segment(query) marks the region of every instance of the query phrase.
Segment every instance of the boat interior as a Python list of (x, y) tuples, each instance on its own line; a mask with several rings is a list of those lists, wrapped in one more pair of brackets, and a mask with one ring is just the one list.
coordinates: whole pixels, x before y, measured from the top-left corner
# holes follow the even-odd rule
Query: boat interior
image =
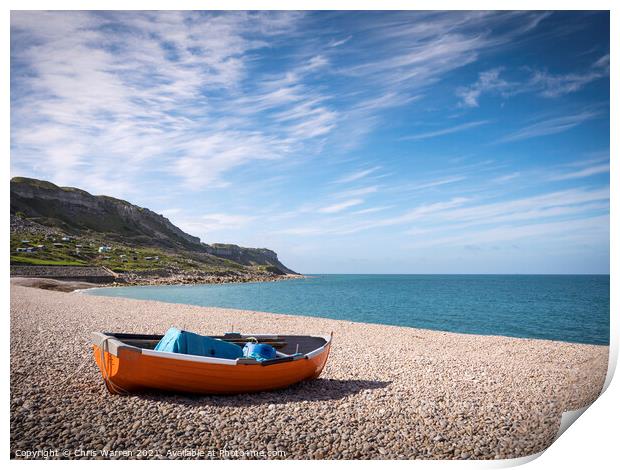
[[(256, 340), (260, 343), (264, 343), (273, 346), (280, 355), (307, 354), (320, 348), (327, 343), (327, 338), (316, 336), (288, 335), (242, 335), (238, 333), (227, 333), (222, 336), (212, 336), (212, 338), (218, 339), (236, 344), (242, 347), (248, 342)], [(105, 333), (105, 335), (113, 337), (128, 345), (144, 349), (154, 349), (157, 344), (164, 335), (152, 335), (121, 333)]]

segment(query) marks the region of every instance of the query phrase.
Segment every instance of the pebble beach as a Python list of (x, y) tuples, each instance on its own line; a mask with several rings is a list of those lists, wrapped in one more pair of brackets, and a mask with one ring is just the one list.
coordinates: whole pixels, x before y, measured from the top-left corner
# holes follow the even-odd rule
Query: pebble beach
[[(564, 342), (461, 334), (347, 321), (84, 295), (80, 292), (59, 292), (13, 284), (11, 288), (11, 367), (10, 442), (11, 458), (187, 458), (384, 459), (501, 459), (528, 456), (549, 447), (558, 431), (562, 412), (587, 406), (599, 396), (607, 371), (608, 347)], [(161, 334), (171, 326), (207, 335), (228, 332), (233, 324), (236, 331), (257, 333), (318, 334), (335, 333), (330, 357), (320, 378), (277, 391), (235, 396), (202, 396), (178, 395), (156, 391), (130, 396), (110, 396), (92, 357), (91, 331)]]

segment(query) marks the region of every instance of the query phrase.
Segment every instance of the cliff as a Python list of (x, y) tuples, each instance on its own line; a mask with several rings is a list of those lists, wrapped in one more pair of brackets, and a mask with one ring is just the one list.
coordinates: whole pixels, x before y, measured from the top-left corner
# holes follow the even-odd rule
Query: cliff
[(110, 196), (97, 196), (80, 189), (71, 187), (61, 187), (46, 181), (15, 176), (10, 183), (10, 197), (12, 234), (19, 230), (13, 228), (44, 227), (67, 235), (92, 239), (96, 241), (122, 245), (133, 248), (148, 248), (164, 250), (169, 253), (180, 253), (204, 263), (214, 259), (233, 261), (235, 265), (251, 267), (262, 267), (275, 274), (295, 273), (280, 262), (275, 252), (264, 248), (247, 248), (234, 245), (219, 244), (209, 245), (202, 243), (199, 238), (186, 233), (170, 222), (167, 218), (150, 210)]
[(147, 209), (132, 204), (126, 201), (107, 196), (96, 196), (77, 188), (59, 187), (49, 182), (26, 178), (16, 177), (10, 181), (11, 196), (10, 200), (11, 214), (17, 214), (46, 226), (55, 227), (70, 235), (81, 235), (85, 232), (95, 232), (104, 235), (112, 241), (122, 241), (130, 245), (169, 248), (180, 248), (198, 251), (204, 251), (199, 238), (189, 235), (175, 226), (166, 218)]
[(250, 248), (242, 247), (232, 244), (215, 243), (210, 245), (205, 245), (208, 253), (223, 258), (228, 259), (245, 266), (251, 266), (256, 265), (261, 266), (271, 266), (271, 272), (278, 274), (294, 274), (296, 273), (283, 265), (278, 259), (277, 254), (273, 251), (266, 248)]

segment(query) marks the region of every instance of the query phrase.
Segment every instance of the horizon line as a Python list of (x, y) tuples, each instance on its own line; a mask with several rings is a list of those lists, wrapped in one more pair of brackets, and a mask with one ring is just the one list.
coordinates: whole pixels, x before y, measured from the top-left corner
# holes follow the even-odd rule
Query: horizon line
[(492, 276), (490, 275), (499, 276), (573, 276), (589, 276), (593, 275), (606, 276), (610, 276), (610, 273), (300, 273), (298, 274), (311, 276), (314, 275), (430, 275), (469, 275), (473, 276), (475, 275)]

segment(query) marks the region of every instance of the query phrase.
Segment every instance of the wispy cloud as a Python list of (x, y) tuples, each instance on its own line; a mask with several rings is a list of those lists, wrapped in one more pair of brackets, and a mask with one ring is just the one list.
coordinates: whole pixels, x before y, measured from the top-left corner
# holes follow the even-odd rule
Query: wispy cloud
[[(280, 233), (304, 235), (328, 234), (341, 235), (351, 235), (360, 232), (385, 227), (396, 226), (409, 223), (420, 220), (462, 205), (467, 202), (468, 198), (457, 197), (449, 200), (431, 203), (421, 204), (405, 212), (395, 216), (365, 220), (357, 222), (343, 221), (339, 223), (322, 224), (321, 226), (305, 226), (289, 228), (285, 229)], [(380, 211), (376, 207), (366, 212), (358, 210), (357, 214), (368, 214)], [(364, 201), (355, 201), (355, 205)]]
[(212, 237), (229, 230), (237, 230), (242, 228), (254, 221), (257, 217), (252, 215), (221, 213), (212, 213), (196, 216), (192, 216), (186, 213), (178, 213), (174, 215), (174, 223), (187, 232), (200, 236), (202, 240), (207, 242), (224, 241), (215, 239)]
[(363, 179), (382, 168), (379, 166), (375, 166), (373, 167), (356, 171), (343, 176), (335, 181), (335, 183), (349, 183), (357, 181)]
[[(179, 12), (102, 13), (90, 12), (12, 12), (13, 54), (25, 66), (15, 77), (12, 146), (22, 155), (21, 166), (35, 166), (37, 161), (45, 163), (51, 178), (60, 183), (80, 180), (91, 189), (100, 190), (110, 187), (110, 180), (139, 180), (147, 172), (154, 176), (176, 176), (192, 190), (227, 185), (224, 175), (232, 169), (256, 160), (282, 159), (333, 128), (338, 114), (325, 105), (323, 96), (308, 89), (305, 78), (328, 63), (320, 54), (298, 61), (286, 81), (267, 80), (252, 93), (238, 93), (248, 77), (253, 55), (269, 41), (276, 42), (285, 34), (293, 31), (302, 14), (293, 12), (287, 13), (240, 12), (217, 15)], [(301, 112), (283, 117), (280, 107), (296, 105)], [(279, 111), (281, 116), (265, 124), (264, 111)], [(126, 190), (135, 190), (135, 185), (128, 184)]]
[(393, 217), (376, 221), (363, 228), (375, 228), (381, 226), (386, 226), (397, 225), (405, 223), (409, 223), (423, 218), (438, 214), (451, 209), (464, 205), (468, 200), (468, 198), (460, 197), (456, 197), (449, 200), (431, 203), (422, 204), (400, 215)]
[(536, 90), (543, 96), (553, 98), (578, 91), (588, 84), (609, 75), (609, 54), (600, 58), (586, 71), (581, 73), (553, 74), (546, 71), (536, 71), (530, 81), (529, 86)]
[(329, 42), (328, 47), (337, 47), (345, 44), (351, 40), (353, 36), (349, 35), (341, 39), (333, 40)]
[[(228, 241), (273, 247), (284, 257), (306, 250), (316, 260), (361, 255), (386, 261), (374, 248), (388, 240), (392, 249), (406, 258), (426, 243), (473, 244), (479, 232), (481, 240), (509, 240), (512, 227), (539, 248), (551, 232), (556, 237), (576, 226), (586, 241), (605, 242), (597, 228), (589, 239), (587, 226), (608, 213), (607, 84), (609, 80), (609, 55), (603, 32), (609, 23), (605, 13), (574, 13), (483, 11), (433, 12), (210, 12), (14, 11), (11, 16), (11, 172), (123, 198), (161, 211), (180, 227), (208, 241)], [(536, 54), (540, 43), (560, 37), (572, 46), (551, 56)], [(528, 141), (526, 145), (490, 146), (483, 144), (499, 137), (495, 143)], [(528, 93), (526, 107), (508, 98)], [(485, 106), (489, 97), (501, 98), (500, 106)], [(571, 132), (586, 123), (593, 133)], [(581, 180), (588, 186), (566, 188)], [(563, 139), (544, 138), (562, 133)], [(344, 237), (333, 241), (320, 236)]]
[(363, 215), (370, 214), (382, 211), (389, 209), (394, 206), (381, 206), (377, 207), (372, 207), (355, 211), (352, 212), (353, 215)]
[(541, 120), (533, 124), (527, 126), (515, 132), (509, 134), (496, 141), (496, 143), (505, 143), (518, 141), (538, 137), (560, 133), (564, 132), (580, 125), (585, 122), (599, 117), (601, 114), (593, 111), (584, 111), (580, 113)]
[(362, 196), (375, 193), (379, 190), (379, 187), (375, 185), (369, 186), (356, 188), (344, 191), (339, 192), (334, 195), (336, 197), (353, 197)]
[(558, 173), (550, 176), (548, 179), (552, 181), (559, 181), (582, 178), (599, 174), (608, 173), (610, 168), (609, 164), (601, 164), (587, 167), (577, 171), (566, 172), (562, 173)]
[(508, 94), (510, 89), (514, 88), (515, 85), (499, 77), (503, 68), (494, 68), (480, 73), (477, 81), (473, 84), (467, 87), (459, 87), (457, 90), (457, 94), (462, 100), (462, 105), (469, 107), (478, 107), (480, 96), (487, 93), (493, 93)]
[(356, 199), (351, 199), (320, 208), (319, 207), (318, 212), (322, 213), (329, 214), (337, 213), (354, 206), (362, 204), (365, 200), (358, 198)]
[(504, 98), (525, 93), (532, 93), (549, 98), (556, 98), (571, 93), (575, 93), (590, 83), (605, 77), (609, 76), (609, 53), (596, 60), (586, 71), (561, 74), (553, 74), (546, 70), (532, 70), (529, 76), (518, 79), (508, 80), (499, 76), (506, 70), (503, 66), (484, 71), (479, 73), (478, 80), (471, 85), (457, 88), (456, 93), (461, 100), (461, 105), (467, 107), (478, 107), (480, 97), (485, 94), (498, 95)]
[[(573, 212), (572, 207), (599, 201), (609, 201), (609, 188), (603, 188), (592, 190), (578, 188), (561, 191), (556, 191), (528, 197), (507, 200), (493, 203), (473, 205), (452, 210), (442, 214), (445, 220), (462, 224), (480, 224), (487, 225), (502, 222), (532, 219), (532, 218), (549, 216), (551, 210), (554, 216), (562, 215), (556, 210), (560, 208)], [(581, 207), (580, 211), (586, 211), (590, 209)]]
[(435, 82), (443, 75), (458, 68), (474, 62), (482, 51), (508, 43), (535, 28), (549, 14), (545, 13), (517, 13), (519, 21), (515, 23), (516, 15), (490, 12), (453, 12), (450, 16), (437, 12), (413, 12), (396, 16), (390, 16), (375, 20), (374, 28), (366, 28), (358, 42), (365, 52), (371, 49), (382, 51), (380, 58), (351, 66), (342, 70), (347, 75), (373, 77), (384, 86), (393, 86), (397, 84), (413, 89), (419, 89)]
[[(370, 26), (352, 21), (344, 31), (331, 30), (322, 50), (313, 50), (314, 38), (302, 36), (299, 27), (313, 15), (302, 12), (230, 12), (219, 14), (188, 12), (13, 12), (11, 16), (12, 36), (12, 150), (20, 159), (12, 166), (68, 185), (78, 181), (92, 191), (104, 191), (115, 185), (123, 197), (136, 192), (142, 179), (175, 179), (189, 191), (227, 187), (233, 170), (256, 162), (281, 161), (312, 153), (329, 142), (333, 147), (350, 148), (382, 123), (381, 112), (420, 100), (421, 90), (459, 67), (475, 61), (482, 50), (505, 43), (525, 32), (510, 15), (473, 12), (385, 14)], [(276, 71), (260, 68), (262, 55), (292, 42), (297, 52)], [(335, 96), (315, 80), (317, 73), (347, 76), (349, 96)], [(541, 15), (526, 13), (517, 15), (524, 24), (536, 24)], [(332, 62), (345, 48), (351, 59), (338, 65)]]
[(406, 136), (401, 138), (401, 140), (410, 140), (414, 141), (428, 139), (442, 136), (460, 132), (477, 127), (490, 123), (488, 120), (478, 120), (457, 125), (433, 131), (425, 132), (417, 134)]
[[(304, 235), (330, 234), (337, 235), (351, 235), (359, 232), (394, 226), (405, 226), (416, 222), (415, 230), (417, 234), (426, 233), (458, 232), (468, 228), (485, 227), (502, 224), (543, 223), (551, 219), (588, 217), (593, 211), (606, 211), (609, 206), (609, 187), (591, 190), (579, 188), (550, 192), (522, 198), (516, 198), (493, 202), (481, 203), (466, 197), (456, 197), (442, 201), (421, 204), (407, 211), (388, 217), (372, 218), (360, 221), (344, 220), (291, 228), (295, 234)], [(378, 211), (368, 211), (367, 215)], [(293, 233), (286, 229), (283, 233)]]
[(507, 174), (494, 178), (493, 181), (497, 183), (501, 183), (512, 180), (517, 178), (522, 175), (521, 174), (520, 172), (514, 172)]
[(435, 187), (442, 186), (453, 183), (462, 181), (467, 178), (464, 176), (452, 176), (448, 177), (423, 183), (412, 185), (411, 189), (415, 190), (432, 188)]
[(609, 215), (602, 215), (594, 217), (587, 217), (577, 220), (545, 222), (540, 221), (516, 225), (512, 224), (440, 237), (429, 237), (423, 240), (416, 240), (417, 246), (421, 248), (436, 246), (450, 247), (467, 245), (482, 246), (527, 239), (538, 239), (542, 238), (548, 240), (552, 237), (559, 243), (567, 238), (582, 243), (588, 240), (604, 239), (609, 229)]

